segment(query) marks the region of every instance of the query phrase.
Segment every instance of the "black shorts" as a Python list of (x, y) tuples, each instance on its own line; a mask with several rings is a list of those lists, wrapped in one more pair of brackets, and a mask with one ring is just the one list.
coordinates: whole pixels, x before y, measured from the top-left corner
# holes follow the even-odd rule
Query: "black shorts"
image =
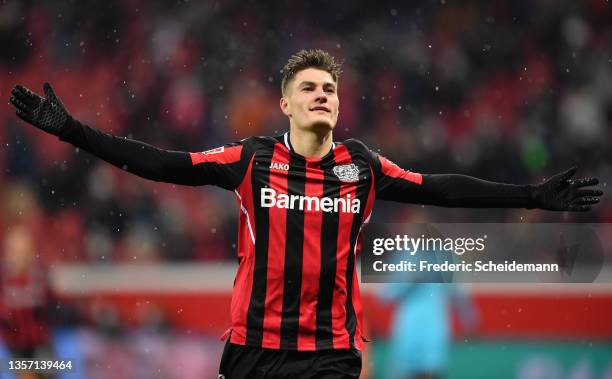
[(312, 351), (277, 350), (232, 344), (227, 340), (221, 360), (218, 378), (223, 379), (337, 379), (348, 379), (359, 378), (362, 364), (361, 353), (358, 349), (347, 349)]

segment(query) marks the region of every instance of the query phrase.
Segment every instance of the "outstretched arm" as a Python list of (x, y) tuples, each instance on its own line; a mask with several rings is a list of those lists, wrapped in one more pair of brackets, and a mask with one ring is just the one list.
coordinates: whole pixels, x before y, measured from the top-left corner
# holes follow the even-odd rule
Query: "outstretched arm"
[(192, 153), (160, 149), (142, 142), (107, 134), (83, 124), (72, 118), (49, 84), (45, 82), (44, 89), (46, 99), (18, 84), (13, 90), (10, 101), (17, 109), (16, 113), (18, 117), (38, 128), (56, 136), (118, 167), (137, 175), (151, 180), (188, 185), (214, 184), (232, 190), (240, 181), (244, 158), (243, 146), (239, 143), (202, 153)]
[(444, 174), (440, 175), (423, 175), (404, 170), (382, 156), (375, 154), (374, 159), (375, 169), (378, 173), (376, 186), (377, 198), (384, 200), (390, 200), (411, 203), (435, 205), (449, 207), (492, 208), (538, 208), (557, 211), (590, 211), (591, 205), (599, 202), (599, 197), (604, 193), (600, 190), (589, 188), (599, 183), (596, 178), (574, 180), (570, 178), (577, 172), (575, 167), (554, 176), (541, 184), (533, 185), (520, 185), (492, 182), (465, 175)]

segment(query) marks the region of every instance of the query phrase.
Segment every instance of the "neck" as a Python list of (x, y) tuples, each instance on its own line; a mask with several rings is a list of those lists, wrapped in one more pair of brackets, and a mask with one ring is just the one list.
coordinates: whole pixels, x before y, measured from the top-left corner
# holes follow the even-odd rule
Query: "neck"
[(311, 130), (304, 130), (296, 127), (291, 127), (289, 136), (291, 144), (295, 152), (307, 158), (320, 158), (326, 155), (331, 150), (333, 142), (332, 133), (331, 129), (323, 131)]

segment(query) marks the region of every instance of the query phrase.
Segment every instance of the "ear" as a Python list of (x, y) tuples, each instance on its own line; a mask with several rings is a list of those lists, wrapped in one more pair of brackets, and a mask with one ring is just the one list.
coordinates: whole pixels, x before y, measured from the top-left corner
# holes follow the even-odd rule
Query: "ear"
[(280, 100), (280, 106), (281, 110), (287, 117), (291, 117), (291, 114), (289, 110), (289, 103), (285, 97), (281, 97)]

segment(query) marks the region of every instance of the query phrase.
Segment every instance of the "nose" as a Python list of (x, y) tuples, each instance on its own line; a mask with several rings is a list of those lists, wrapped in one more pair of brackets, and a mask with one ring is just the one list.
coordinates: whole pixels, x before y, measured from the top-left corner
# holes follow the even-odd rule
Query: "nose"
[(315, 100), (322, 103), (327, 102), (327, 94), (322, 88), (318, 88), (315, 92), (316, 98)]

